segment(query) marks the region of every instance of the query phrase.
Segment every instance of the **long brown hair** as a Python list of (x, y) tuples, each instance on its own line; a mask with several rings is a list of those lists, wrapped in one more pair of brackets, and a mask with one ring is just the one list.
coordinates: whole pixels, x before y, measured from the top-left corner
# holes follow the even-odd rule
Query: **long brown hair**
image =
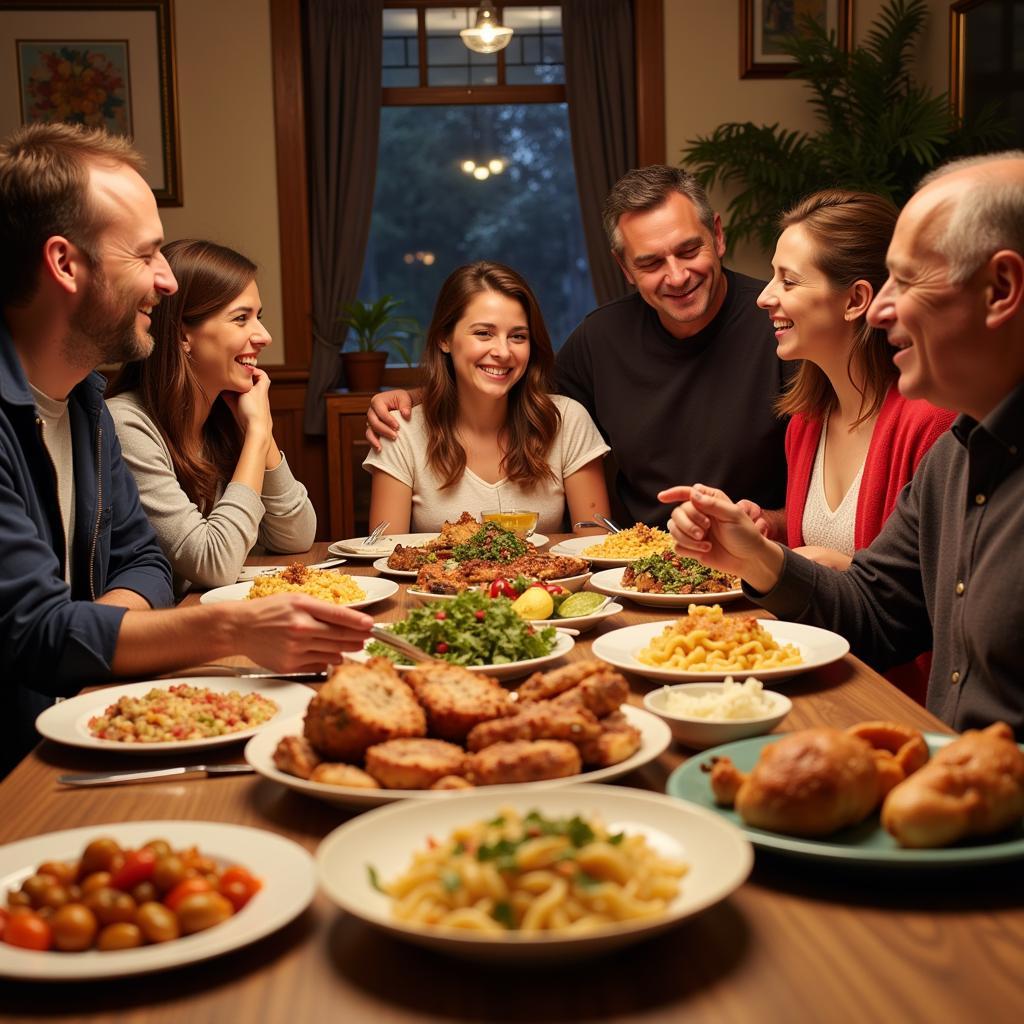
[[(780, 217), (781, 229), (800, 224), (817, 247), (814, 262), (835, 288), (846, 289), (860, 279), (868, 282), (876, 295), (887, 278), (885, 259), (898, 214), (897, 207), (886, 198), (869, 193), (833, 189), (811, 194)], [(855, 323), (855, 333), (847, 361), (847, 373), (862, 395), (855, 427), (877, 414), (891, 385), (898, 375), (885, 331), (870, 326), (863, 314)], [(786, 391), (776, 403), (776, 411), (783, 415), (801, 414), (822, 421), (837, 405), (837, 396), (826, 374), (813, 363), (803, 359)]]
[(426, 379), (422, 403), (428, 431), (427, 461), (448, 488), (460, 479), (466, 467), (466, 453), (454, 434), (459, 413), (455, 372), (450, 355), (442, 350), (441, 344), (449, 339), (472, 297), (487, 289), (519, 302), (525, 312), (530, 336), (530, 353), (525, 373), (510, 390), (506, 432), (506, 449), (502, 467), (509, 481), (525, 481), (528, 487), (555, 476), (546, 460), (560, 426), (560, 415), (548, 393), (554, 357), (550, 339), (538, 303), (528, 284), (515, 270), (498, 263), (482, 261), (458, 267), (442, 284), (426, 338), (422, 362)]
[(109, 396), (137, 390), (143, 407), (156, 423), (168, 447), (178, 481), (187, 495), (204, 513), (213, 507), (218, 485), (232, 478), (242, 446), (242, 434), (229, 408), (220, 396), (216, 396), (197, 443), (191, 432), (197, 397), (202, 389), (183, 344), (186, 328), (194, 328), (227, 306), (255, 279), (256, 265), (235, 251), (208, 241), (185, 239), (171, 242), (162, 250), (179, 284), (176, 294), (163, 297), (153, 311), (151, 333), (156, 344), (149, 358), (127, 364), (110, 387)]

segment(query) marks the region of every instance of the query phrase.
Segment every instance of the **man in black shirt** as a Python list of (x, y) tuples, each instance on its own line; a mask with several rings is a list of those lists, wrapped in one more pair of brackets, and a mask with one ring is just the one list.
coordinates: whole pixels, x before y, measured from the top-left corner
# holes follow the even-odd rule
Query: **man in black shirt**
[(1020, 654), (1024, 623), (1024, 204), (1024, 151), (960, 160), (931, 174), (900, 214), (888, 254), (889, 278), (868, 309), (869, 323), (887, 330), (899, 373), (899, 392), (962, 413), (926, 455), (873, 544), (857, 552), (847, 572), (819, 566), (762, 537), (742, 511), (719, 490), (698, 485), (663, 492), (663, 500), (684, 502), (672, 512), (670, 528), (679, 548), (718, 568), (744, 576), (750, 597), (781, 618), (821, 624), (848, 637), (855, 652), (881, 670), (933, 648), (926, 706), (955, 729), (980, 727), (1002, 718), (1024, 738), (1024, 687)]
[(778, 357), (771, 322), (755, 304), (764, 283), (728, 270), (721, 263), (725, 248), (721, 222), (695, 178), (677, 167), (654, 165), (629, 172), (614, 186), (605, 203), (603, 217), (612, 252), (636, 293), (592, 311), (568, 339), (556, 358), (557, 391), (583, 404), (611, 446), (618, 473), (615, 489), (630, 519), (662, 526), (666, 513), (656, 494), (681, 479), (708, 479), (770, 511), (784, 505), (786, 481), (784, 445), (785, 425), (772, 408), (788, 374)]
[[(677, 167), (653, 165), (629, 172), (612, 188), (602, 213), (613, 254), (636, 293), (596, 309), (574, 331), (556, 357), (556, 390), (582, 403), (610, 445), (617, 470), (616, 492), (629, 520), (662, 526), (666, 513), (656, 494), (681, 479), (706, 478), (756, 504), (767, 520), (784, 504), (786, 481), (784, 445), (785, 425), (772, 408), (788, 373), (778, 358), (770, 320), (755, 305), (764, 283), (725, 269), (721, 262), (725, 247), (721, 223), (696, 178)], [(373, 397), (368, 415), (367, 440), (379, 449), (378, 434), (394, 439), (399, 425), (394, 410), (408, 419), (412, 398), (397, 389)]]

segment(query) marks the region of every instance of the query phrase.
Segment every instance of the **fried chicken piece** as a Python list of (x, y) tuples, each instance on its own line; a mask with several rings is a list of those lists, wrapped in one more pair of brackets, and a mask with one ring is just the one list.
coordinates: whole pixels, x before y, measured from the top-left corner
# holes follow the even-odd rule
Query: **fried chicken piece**
[(885, 794), (926, 763), (929, 757), (928, 748), (920, 731), (901, 724), (887, 721), (866, 721), (850, 727), (845, 731), (864, 740), (871, 746), (878, 770), (881, 793)]
[(601, 731), (596, 737), (578, 744), (583, 762), (589, 766), (605, 767), (620, 763), (634, 754), (641, 746), (642, 738), (639, 730), (632, 725), (621, 711), (615, 711), (600, 721)]
[(436, 541), (429, 542), (427, 547), (453, 548), (469, 541), (482, 527), (472, 514), (464, 511), (456, 522), (445, 521)]
[(616, 670), (603, 666), (600, 670), (582, 679), (579, 684), (553, 698), (552, 703), (564, 707), (583, 707), (590, 711), (596, 718), (603, 718), (618, 710), (620, 706), (628, 700), (629, 688), (627, 680)]
[(497, 743), (469, 756), (469, 769), (466, 776), (477, 785), (487, 785), (536, 781), (566, 777), (579, 773), (581, 769), (580, 755), (576, 746), (569, 742), (557, 740), (545, 740), (529, 741), (521, 740), (512, 742)]
[(537, 672), (525, 680), (517, 689), (517, 700), (521, 703), (527, 701), (540, 701), (550, 699), (577, 685), (590, 675), (606, 670), (606, 664), (594, 658), (582, 661), (577, 661), (560, 668), (546, 672)]
[(433, 783), (429, 788), (432, 790), (442, 790), (446, 791), (457, 790), (461, 790), (475, 788), (472, 782), (462, 776), (447, 775)]
[(383, 787), (391, 789), (427, 789), (442, 778), (460, 775), (465, 771), (467, 758), (465, 751), (457, 745), (436, 739), (420, 738), (394, 739), (371, 747), (366, 751), (366, 768)]
[(577, 742), (593, 738), (600, 734), (601, 728), (595, 716), (584, 707), (556, 707), (553, 702), (536, 702), (524, 705), (516, 714), (478, 724), (469, 733), (466, 741), (469, 751), (477, 751), (496, 743), (520, 740), (559, 739)]
[(426, 564), (436, 562), (438, 555), (434, 552), (428, 550), (423, 547), (405, 546), (398, 544), (388, 557), (387, 564), (389, 568), (401, 571), (416, 571)]
[(406, 674), (406, 678), (420, 704), (425, 710), (431, 735), (459, 742), (464, 741), (469, 731), (479, 723), (507, 715), (513, 711), (510, 695), (498, 682), (487, 676), (471, 672), (464, 667), (443, 662), (418, 666)]
[(375, 789), (380, 788), (380, 783), (371, 775), (354, 765), (324, 762), (317, 766), (310, 777), (310, 781), (330, 785), (354, 788)]
[(970, 730), (936, 753), (930, 762), (894, 788), (883, 803), (881, 815), (882, 824), (903, 847), (926, 848), (946, 846), (968, 837), (993, 835), (1020, 821), (1024, 811), (1024, 755), (1015, 743), (1012, 729), (1004, 722), (997, 722), (983, 730)]
[(286, 736), (281, 739), (274, 752), (273, 759), (275, 766), (284, 773), (303, 779), (309, 779), (312, 773), (320, 763), (320, 758), (308, 741), (302, 736)]
[(360, 761), (370, 745), (395, 738), (424, 736), (426, 732), (426, 716), (410, 687), (403, 681), (388, 658), (372, 658), (366, 664), (348, 663), (337, 666), (332, 675), (309, 704), (305, 718), (304, 733), (307, 740), (322, 757), (340, 761)]
[(580, 575), (589, 571), (589, 561), (569, 556), (561, 556), (538, 552), (530, 552), (513, 560), (505, 566), (505, 573), (511, 577), (521, 574), (528, 577), (546, 581), (567, 578)]

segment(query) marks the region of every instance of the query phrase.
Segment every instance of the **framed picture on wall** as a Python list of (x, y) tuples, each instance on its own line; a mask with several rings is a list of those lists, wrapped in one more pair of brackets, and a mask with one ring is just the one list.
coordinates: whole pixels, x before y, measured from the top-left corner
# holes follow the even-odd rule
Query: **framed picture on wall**
[(809, 16), (831, 33), (835, 33), (840, 46), (846, 49), (852, 36), (853, 0), (739, 0), (740, 78), (761, 78), (784, 77), (796, 69), (796, 61), (782, 49), (785, 41), (799, 33), (803, 20)]
[(995, 107), (1013, 123), (1014, 135), (1005, 148), (1024, 146), (1024, 7), (1019, 0), (957, 0), (950, 7), (950, 98), (958, 118), (970, 121), (987, 107)]
[(173, 0), (65, 0), (53, 3), (0, 0), (0, 137), (20, 125), (52, 121), (71, 121), (130, 136), (146, 161), (145, 176), (161, 206), (181, 206), (182, 198), (174, 55)]

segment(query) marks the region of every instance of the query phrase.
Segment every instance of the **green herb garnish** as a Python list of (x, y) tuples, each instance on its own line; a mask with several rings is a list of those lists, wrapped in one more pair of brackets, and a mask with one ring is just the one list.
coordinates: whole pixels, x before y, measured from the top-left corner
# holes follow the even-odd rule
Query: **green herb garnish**
[(506, 901), (497, 902), (491, 912), (491, 917), (500, 924), (509, 929), (515, 928), (515, 920), (513, 910), (510, 903)]
[(508, 562), (527, 553), (529, 545), (514, 533), (501, 527), (497, 523), (487, 522), (466, 543), (455, 546), (452, 550), (452, 557), (460, 562), (478, 559), (495, 562)]
[(383, 894), (388, 895), (388, 893), (381, 883), (376, 869), (374, 866), (367, 864), (367, 872), (370, 885), (376, 890)]
[(601, 880), (593, 876), (582, 870), (578, 870), (573, 877), (573, 881), (576, 886), (585, 889), (592, 889), (601, 884)]
[(568, 823), (566, 831), (567, 836), (574, 847), (579, 848), (595, 841), (595, 834), (588, 824), (584, 820), (578, 816), (574, 816)]
[(622, 831), (611, 836), (607, 840), (609, 844), (614, 845), (618, 845), (622, 843), (625, 837), (625, 835)]
[(693, 591), (711, 581), (718, 581), (727, 589), (731, 589), (732, 582), (728, 575), (704, 565), (693, 558), (676, 556), (673, 552), (663, 552), (634, 560), (629, 566), (635, 577), (648, 575), (661, 583), (666, 593), (682, 593), (686, 587)]
[(452, 870), (446, 870), (441, 873), (440, 879), (442, 886), (445, 890), (450, 893), (459, 889), (462, 883), (459, 874)]

